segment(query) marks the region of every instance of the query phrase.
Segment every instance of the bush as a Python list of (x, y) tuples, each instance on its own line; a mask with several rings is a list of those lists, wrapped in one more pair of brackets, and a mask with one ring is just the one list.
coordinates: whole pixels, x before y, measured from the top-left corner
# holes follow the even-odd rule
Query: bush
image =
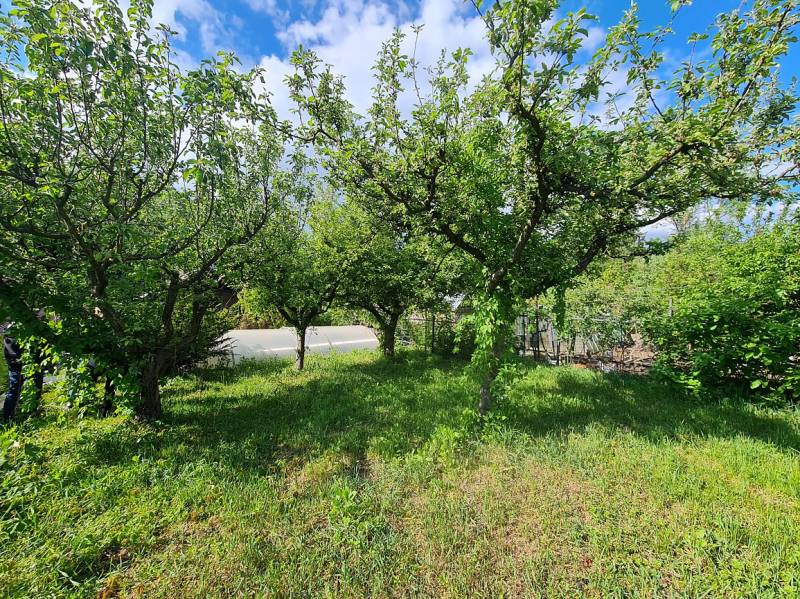
[(662, 312), (646, 319), (645, 325), (659, 350), (662, 370), (687, 386), (698, 389), (734, 382), (766, 395), (797, 399), (800, 388), (800, 226), (796, 224), (778, 224), (749, 237), (740, 230), (725, 226), (708, 227), (692, 237), (686, 244), (666, 257), (657, 275), (673, 300), (673, 313)]

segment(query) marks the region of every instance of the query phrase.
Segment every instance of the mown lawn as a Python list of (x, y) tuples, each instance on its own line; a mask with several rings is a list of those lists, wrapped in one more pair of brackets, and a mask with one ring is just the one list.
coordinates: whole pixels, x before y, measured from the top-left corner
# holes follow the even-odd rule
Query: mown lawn
[(459, 362), (406, 353), (395, 363), (364, 353), (328, 358), (311, 357), (306, 373), (297, 374), (283, 361), (201, 373), (169, 382), (165, 394), (168, 416), (162, 424), (136, 425), (121, 418), (58, 421), (55, 411), (4, 437), (0, 518), (0, 590), (4, 596), (295, 597), (776, 596), (800, 595), (800, 416), (797, 411), (761, 409), (740, 402), (706, 405), (646, 378), (610, 376), (579, 369), (525, 366), (481, 434), (469, 412), (477, 390)]

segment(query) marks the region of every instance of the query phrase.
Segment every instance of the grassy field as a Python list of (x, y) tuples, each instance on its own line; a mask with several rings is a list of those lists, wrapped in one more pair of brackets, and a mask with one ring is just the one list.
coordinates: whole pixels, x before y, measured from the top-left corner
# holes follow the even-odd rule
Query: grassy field
[(201, 373), (169, 382), (164, 393), (168, 417), (160, 424), (136, 425), (122, 419), (59, 420), (54, 412), (3, 436), (0, 538), (0, 593), (6, 596), (144, 597), (589, 596), (796, 596), (800, 595), (800, 417), (796, 411), (766, 410), (738, 402), (702, 404), (647, 378), (621, 377), (570, 368), (524, 366), (488, 425), (478, 434), (470, 411), (477, 389), (458, 362), (407, 353), (394, 363), (364, 353), (328, 358), (311, 357), (306, 373), (294, 373), (285, 361)]

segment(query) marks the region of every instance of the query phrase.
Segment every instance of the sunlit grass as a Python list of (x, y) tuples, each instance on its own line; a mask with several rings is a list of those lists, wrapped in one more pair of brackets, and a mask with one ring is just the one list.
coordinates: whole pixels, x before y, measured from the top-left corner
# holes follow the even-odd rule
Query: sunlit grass
[(165, 392), (167, 418), (162, 424), (138, 425), (123, 420), (33, 421), (17, 437), (22, 446), (5, 451), (0, 528), (0, 591), (9, 596), (195, 596), (529, 596), (624, 595), (795, 596), (800, 590), (800, 417), (792, 410), (768, 410), (733, 401), (720, 404), (700, 403), (650, 379), (604, 375), (583, 370), (525, 365), (481, 434), (470, 411), (477, 389), (459, 362), (406, 353), (393, 362), (364, 353), (310, 360), (307, 372), (295, 373), (285, 361), (250, 364), (233, 371), (217, 370), (170, 381)]

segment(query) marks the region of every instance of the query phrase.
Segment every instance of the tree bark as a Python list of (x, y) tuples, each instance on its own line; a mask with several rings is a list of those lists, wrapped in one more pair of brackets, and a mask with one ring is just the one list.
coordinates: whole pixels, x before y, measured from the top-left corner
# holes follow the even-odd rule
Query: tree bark
[(432, 316), (431, 325), (431, 354), (435, 353), (436, 331), (436, 313), (433, 309), (431, 312)]
[(503, 349), (503, 339), (495, 339), (492, 346), (491, 353), (492, 357), (491, 364), (487, 370), (481, 383), (479, 405), (479, 413), (481, 417), (485, 417), (490, 409), (493, 401), (492, 390), (492, 386), (498, 376)]
[(106, 417), (112, 415), (114, 408), (114, 404), (113, 400), (115, 395), (115, 389), (113, 381), (107, 372), (105, 380), (103, 401), (99, 411), (101, 417)]
[(304, 368), (305, 355), (306, 347), (306, 335), (307, 327), (302, 326), (297, 328), (298, 340), (296, 354), (295, 369), (301, 372)]
[(490, 409), (492, 402), (492, 392), (491, 388), (499, 373), (499, 365), (495, 363), (488, 370), (484, 376), (480, 389), (479, 410), (480, 417), (485, 417)]
[(157, 361), (153, 360), (143, 368), (140, 376), (141, 396), (141, 402), (137, 410), (138, 416), (145, 419), (156, 419), (162, 416), (162, 409), (159, 380), (161, 370)]
[(381, 333), (381, 343), (383, 355), (387, 357), (391, 357), (395, 355), (396, 335), (396, 331), (400, 315), (398, 314), (392, 314), (384, 321)]

